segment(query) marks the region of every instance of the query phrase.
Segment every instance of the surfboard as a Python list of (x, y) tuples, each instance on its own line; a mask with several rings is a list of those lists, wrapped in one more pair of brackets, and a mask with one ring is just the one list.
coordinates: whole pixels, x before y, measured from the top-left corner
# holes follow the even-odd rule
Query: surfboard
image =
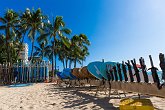
[(135, 74), (138, 84), (141, 80), (139, 72), (139, 69), (137, 68), (136, 61), (134, 58), (132, 61), (131, 59), (131, 63), (132, 63)]
[(152, 67), (148, 69), (151, 70), (154, 83), (157, 83), (157, 88), (160, 89), (160, 81), (159, 77), (157, 73), (158, 70), (155, 66), (154, 68), (153, 61), (151, 55), (149, 55), (151, 66)]
[(91, 79), (96, 78), (94, 76), (90, 74), (87, 68), (87, 66), (83, 66), (85, 67), (81, 68), (81, 74), (83, 74), (85, 78), (87, 78)]
[(145, 63), (144, 58), (141, 57), (139, 60), (141, 67), (141, 68), (143, 75), (144, 78), (144, 82), (148, 83), (149, 81), (149, 79), (147, 73), (147, 69)]
[(79, 68), (78, 70), (78, 74), (80, 78), (80, 79), (84, 79), (86, 76), (82, 73), (81, 69), (83, 68)]
[(67, 78), (72, 79), (76, 79), (76, 75), (75, 77), (71, 72), (71, 69), (69, 68), (67, 68), (63, 70), (63, 73)]
[(97, 78), (97, 79), (102, 80), (103, 78), (108, 79), (106, 72), (106, 67), (105, 63), (97, 61), (96, 62), (92, 62), (88, 64), (87, 68), (90, 73)]
[(120, 63), (115, 64), (117, 65), (117, 69), (119, 77), (119, 79), (121, 82), (124, 78), (123, 77), (121, 66), (121, 64)]
[(125, 63), (124, 65), (124, 60), (122, 63), (122, 69), (125, 81), (128, 81), (127, 70)]
[(78, 72), (79, 68), (73, 68), (71, 72), (72, 72), (73, 75), (79, 79), (81, 79), (80, 75), (79, 74), (79, 70)]
[(134, 82), (133, 72), (132, 71), (132, 67), (129, 60), (127, 61), (129, 62), (125, 62), (127, 66), (129, 75), (130, 82)]
[(57, 76), (62, 79), (66, 79), (67, 77), (62, 74), (62, 72), (57, 72)]
[(107, 71), (110, 71), (112, 81), (113, 80), (119, 81), (118, 80), (122, 81), (124, 79), (124, 75), (122, 66), (121, 65), (123, 64), (116, 62), (105, 62), (107, 69)]

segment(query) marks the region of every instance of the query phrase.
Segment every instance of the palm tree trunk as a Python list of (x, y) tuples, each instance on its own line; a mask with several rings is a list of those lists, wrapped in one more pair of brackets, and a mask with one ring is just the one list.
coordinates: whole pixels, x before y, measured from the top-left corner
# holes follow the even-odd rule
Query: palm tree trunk
[(52, 56), (52, 78), (53, 80), (54, 72), (54, 56)]
[[(7, 62), (11, 61), (10, 60), (10, 55), (8, 42), (9, 38), (9, 28), (7, 28), (6, 31), (6, 46), (7, 58)], [(8, 27), (8, 26), (7, 25), (7, 27)]]
[(56, 64), (57, 59), (57, 55), (55, 53), (55, 75), (56, 73), (56, 69), (57, 71), (56, 66), (57, 62)]
[(33, 60), (33, 56), (34, 46), (34, 41), (32, 41), (32, 48), (31, 53), (30, 60)]
[(17, 58), (19, 56), (21, 49), (20, 49), (23, 43), (25, 36), (25, 34), (24, 34), (20, 44), (19, 46), (19, 50), (17, 52)]
[(76, 68), (76, 60), (78, 59), (75, 59), (74, 62), (74, 68)]
[(54, 47), (54, 43), (53, 41), (53, 45), (52, 52), (53, 52), (52, 59), (52, 81), (54, 81), (54, 51), (55, 45)]
[[(10, 47), (8, 40), (10, 40), (10, 31), (8, 23), (7, 25), (6, 36), (6, 40), (7, 52), (7, 56), (8, 58), (7, 59), (8, 65), (10, 61), (10, 66), (12, 63), (11, 51), (9, 50), (11, 50)], [(8, 78), (8, 82), (10, 85), (11, 81), (11, 70), (9, 70), (7, 74)]]
[(65, 59), (66, 63), (66, 69), (68, 66), (68, 59), (67, 58)]
[[(57, 61), (57, 44), (54, 36), (54, 50), (52, 51), (56, 50), (55, 52), (56, 52), (55, 54), (54, 52), (55, 60), (55, 75), (57, 71), (56, 67), (57, 67), (56, 63), (57, 65), (56, 61)], [(53, 77), (54, 77), (54, 76), (53, 75)]]
[(32, 49), (31, 53), (30, 60), (33, 60), (33, 55), (34, 47), (35, 35), (35, 29), (33, 29), (32, 40)]
[(9, 48), (8, 43), (6, 40), (6, 46), (7, 58), (7, 62), (9, 62), (10, 56)]
[(64, 59), (63, 61), (62, 59), (63, 67), (65, 69)]
[(83, 59), (82, 61), (82, 68), (83, 66)]
[(71, 68), (72, 61), (70, 60), (69, 64), (69, 68)]

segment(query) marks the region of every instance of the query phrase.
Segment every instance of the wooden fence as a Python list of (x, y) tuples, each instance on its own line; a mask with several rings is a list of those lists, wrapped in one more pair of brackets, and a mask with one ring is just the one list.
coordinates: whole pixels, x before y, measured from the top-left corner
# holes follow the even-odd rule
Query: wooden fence
[(42, 82), (48, 79), (49, 79), (49, 62), (45, 61), (37, 62), (33, 63), (21, 61), (22, 62), (20, 62), (13, 64), (7, 63), (7, 62), (3, 64), (0, 64), (0, 83), (1, 85), (15, 83), (29, 83), (38, 82)]

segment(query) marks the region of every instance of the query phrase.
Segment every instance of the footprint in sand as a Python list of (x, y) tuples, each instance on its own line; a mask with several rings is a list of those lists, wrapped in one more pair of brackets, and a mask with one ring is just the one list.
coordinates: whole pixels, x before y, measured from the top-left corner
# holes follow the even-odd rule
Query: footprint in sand
[(58, 104), (55, 103), (51, 103), (53, 104), (48, 104), (54, 106)]
[(24, 109), (21, 105), (20, 108), (20, 110), (23, 110)]
[(35, 107), (32, 106), (28, 107), (29, 109), (30, 110), (34, 108)]

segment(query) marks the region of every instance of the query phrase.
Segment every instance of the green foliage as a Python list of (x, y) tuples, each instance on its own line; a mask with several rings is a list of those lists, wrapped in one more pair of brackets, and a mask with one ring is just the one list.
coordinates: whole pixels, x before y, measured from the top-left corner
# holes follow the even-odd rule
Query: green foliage
[[(55, 67), (56, 67), (56, 57), (60, 58), (59, 59), (63, 64), (64, 68), (67, 68), (69, 63), (70, 68), (73, 62), (75, 68), (76, 66), (77, 61), (78, 63), (82, 64), (83, 62), (89, 54), (88, 47), (90, 44), (90, 42), (85, 34), (75, 35), (70, 39), (67, 37), (73, 32), (69, 29), (65, 27), (65, 23), (62, 16), (57, 16), (52, 20), (54, 21), (50, 22), (47, 16), (43, 14), (41, 9), (40, 8), (36, 9), (38, 10), (32, 9), (31, 10), (27, 8), (24, 12), (18, 14), (18, 13), (11, 9), (9, 9), (5, 12), (4, 16), (0, 17), (0, 63), (7, 62), (15, 63), (18, 59), (19, 61), (19, 53), (22, 49), (25, 37), (29, 38), (31, 40), (32, 46), (31, 57), (32, 59), (34, 55), (36, 59), (36, 60), (41, 59), (41, 60), (46, 57), (47, 58), (52, 61), (52, 69), (54, 66), (54, 61), (55, 63)], [(38, 44), (38, 46), (33, 45), (36, 41)], [(51, 72), (58, 71), (56, 69)]]
[(42, 34), (44, 33), (44, 26), (46, 19), (47, 21), (47, 16), (43, 15), (43, 14), (40, 8), (39, 8), (36, 10), (33, 9), (31, 10), (27, 8), (24, 13), (20, 16), (21, 20), (21, 23), (23, 27), (25, 27), (24, 29), (27, 31), (29, 39), (30, 39), (32, 43), (32, 45), (31, 58), (30, 56), (31, 60), (33, 59), (34, 43), (35, 42), (37, 33)]

